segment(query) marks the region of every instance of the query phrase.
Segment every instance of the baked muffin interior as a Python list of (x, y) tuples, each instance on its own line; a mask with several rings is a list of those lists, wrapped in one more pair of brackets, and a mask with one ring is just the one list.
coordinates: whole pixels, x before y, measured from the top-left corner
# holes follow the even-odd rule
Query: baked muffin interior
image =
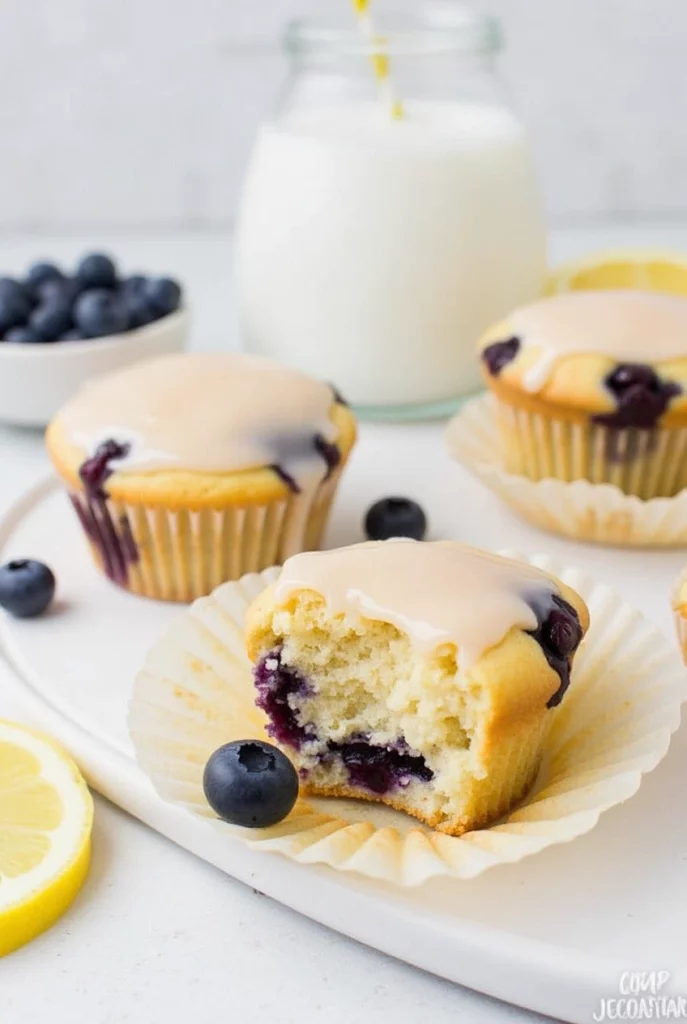
[[(257, 703), (269, 717), (268, 733), (294, 758), (305, 784), (317, 793), (380, 799), (446, 831), (460, 831), (474, 824), (485, 783), (500, 745), (503, 756), (512, 760), (508, 791), (523, 795), (538, 764), (536, 748), (549, 710), (562, 700), (570, 680), (571, 661), (587, 625), (586, 611), (580, 601), (576, 609), (548, 577), (525, 574), (516, 619), (489, 652), (458, 646), (448, 638), (435, 644), (418, 643), (416, 625), (404, 629), (400, 618), (359, 613), (376, 602), (362, 598), (356, 615), (339, 609), (318, 590), (301, 588), (276, 598), (265, 596), (248, 618), (248, 649), (254, 660)], [(415, 548), (442, 547), (395, 541), (382, 542), (389, 554)], [(451, 556), (458, 545), (449, 544), (435, 554)], [(433, 625), (420, 623), (420, 631), (429, 636)], [(296, 565), (293, 579), (308, 576)]]

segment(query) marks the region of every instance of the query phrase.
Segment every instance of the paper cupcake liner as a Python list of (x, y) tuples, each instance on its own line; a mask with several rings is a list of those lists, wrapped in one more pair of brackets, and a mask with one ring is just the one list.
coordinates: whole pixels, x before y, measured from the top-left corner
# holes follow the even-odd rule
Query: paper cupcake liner
[(234, 505), (218, 509), (188, 510), (119, 502), (111, 499), (89, 498), (82, 492), (70, 492), (70, 499), (88, 539), (92, 555), (99, 569), (117, 584), (138, 595), (166, 601), (188, 602), (205, 595), (224, 582), (278, 563), (297, 551), (319, 547), (340, 474), (337, 470), (318, 490), (311, 502), (306, 494), (292, 494), (285, 499), (263, 504)]
[(582, 478), (593, 484), (611, 484), (626, 494), (647, 500), (659, 497), (671, 497), (687, 486), (687, 429), (623, 430), (587, 421), (577, 423), (554, 418), (517, 407), (492, 396), (493, 409), (501, 432), (502, 463), (507, 471), (536, 481), (551, 478), (569, 482)]
[[(673, 497), (645, 500), (626, 493), (613, 483), (594, 483), (584, 479), (568, 481), (551, 477), (538, 480), (506, 471), (502, 461), (502, 444), (493, 396), (487, 394), (472, 400), (449, 423), (446, 436), (450, 454), (506, 502), (513, 510), (538, 527), (567, 537), (611, 545), (673, 547), (687, 544), (687, 489)], [(568, 477), (577, 469), (575, 447), (570, 445), (570, 460), (566, 464)], [(661, 441), (650, 458), (659, 468), (664, 455)], [(552, 470), (539, 460), (542, 473)], [(558, 425), (550, 424), (551, 431)], [(534, 434), (530, 443), (535, 444)]]
[(519, 807), (494, 826), (455, 838), (432, 831), (405, 815), (362, 800), (300, 799), (293, 811), (281, 824), (265, 830), (238, 829), (218, 820), (204, 800), (202, 772), (210, 753), (226, 741), (264, 737), (265, 718), (255, 706), (250, 666), (243, 646), (243, 621), (248, 604), (277, 576), (274, 568), (225, 585), (192, 606), (150, 652), (136, 680), (130, 707), (129, 725), (138, 761), (162, 798), (208, 819), (208, 825), (244, 841), (257, 850), (277, 852), (300, 862), (321, 864), (410, 887), (437, 875), (469, 879), (497, 864), (514, 862), (556, 843), (566, 842), (592, 829), (602, 812), (634, 795), (643, 776), (663, 758), (680, 719), (680, 705), (687, 697), (686, 673), (672, 644), (609, 588), (596, 584), (578, 570), (562, 568), (543, 555), (530, 562), (558, 576), (582, 594), (590, 607), (592, 626), (576, 657), (573, 681), (561, 705), (552, 711), (539, 778)]

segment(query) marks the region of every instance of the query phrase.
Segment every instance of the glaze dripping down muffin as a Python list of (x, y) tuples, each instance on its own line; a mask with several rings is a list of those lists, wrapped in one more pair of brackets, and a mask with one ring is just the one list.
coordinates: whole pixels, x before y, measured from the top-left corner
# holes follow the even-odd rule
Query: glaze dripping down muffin
[(278, 579), (249, 608), (246, 629), (247, 649), (254, 666), (257, 703), (268, 714), (270, 735), (294, 761), (307, 792), (377, 800), (416, 816), (433, 828), (455, 835), (487, 824), (508, 811), (530, 789), (538, 770), (544, 737), (554, 709), (566, 696), (574, 655), (588, 626), (587, 606), (573, 590), (537, 569), (453, 542), (426, 543), (405, 540), (368, 543), (331, 551), (297, 555), (286, 562)]
[(340, 475), (355, 440), (355, 421), (332, 387), (269, 361), (240, 353), (171, 355), (144, 362), (91, 383), (62, 409), (47, 431), (48, 450), (84, 528), (97, 564), (114, 582), (141, 595), (185, 602), (208, 592), (221, 583), (279, 562), (297, 552), (318, 546)]
[(521, 307), (487, 333), (479, 346), (486, 381), (495, 399), (506, 470), (537, 480), (549, 477), (565, 480), (585, 479), (595, 483), (613, 483), (625, 492), (645, 499), (673, 495), (687, 486), (687, 461), (684, 457), (687, 441), (687, 300), (679, 296), (630, 290), (568, 292)]

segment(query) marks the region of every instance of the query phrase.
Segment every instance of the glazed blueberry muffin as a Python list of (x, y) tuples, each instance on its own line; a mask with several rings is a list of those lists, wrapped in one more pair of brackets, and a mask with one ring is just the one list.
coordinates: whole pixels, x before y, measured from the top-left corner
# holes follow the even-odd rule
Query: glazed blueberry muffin
[(170, 355), (137, 364), (89, 384), (61, 410), (47, 431), (47, 446), (54, 464), (67, 489), (98, 566), (115, 583), (138, 594), (163, 600), (188, 601), (208, 593), (221, 583), (283, 561), (294, 553), (319, 546), (337, 484), (355, 439), (355, 420), (333, 387), (266, 360), (238, 353)]
[(535, 568), (455, 543), (391, 540), (296, 556), (286, 562), (278, 579), (249, 608), (246, 624), (247, 649), (253, 664), (258, 703), (269, 719), (268, 732), (298, 768), (304, 789), (314, 794), (360, 798), (380, 802), (415, 816), (434, 829), (453, 835), (486, 825), (508, 812), (527, 792), (537, 775), (547, 728), (568, 687), (573, 658), (590, 621), (584, 601), (567, 586)]
[(687, 485), (687, 299), (674, 295), (628, 290), (572, 292), (544, 299), (519, 309), (489, 331), (479, 345), (486, 382), (496, 401), (505, 469), (537, 481), (546, 477), (614, 484), (626, 493), (645, 499), (676, 494)]

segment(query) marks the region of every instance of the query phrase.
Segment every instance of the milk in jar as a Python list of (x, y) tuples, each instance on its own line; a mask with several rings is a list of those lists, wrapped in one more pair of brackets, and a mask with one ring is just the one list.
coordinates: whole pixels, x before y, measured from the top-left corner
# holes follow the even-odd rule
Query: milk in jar
[(237, 244), (238, 299), (243, 332), (248, 348), (330, 381), (361, 411), (405, 411), (440, 407), (480, 387), (476, 342), (485, 328), (541, 291), (545, 267), (544, 226), (528, 143), (521, 123), (505, 106), (477, 101), (404, 97), (404, 118), (393, 120), (374, 96), (347, 103), (295, 104), (261, 130), (247, 174), (240, 211)]

